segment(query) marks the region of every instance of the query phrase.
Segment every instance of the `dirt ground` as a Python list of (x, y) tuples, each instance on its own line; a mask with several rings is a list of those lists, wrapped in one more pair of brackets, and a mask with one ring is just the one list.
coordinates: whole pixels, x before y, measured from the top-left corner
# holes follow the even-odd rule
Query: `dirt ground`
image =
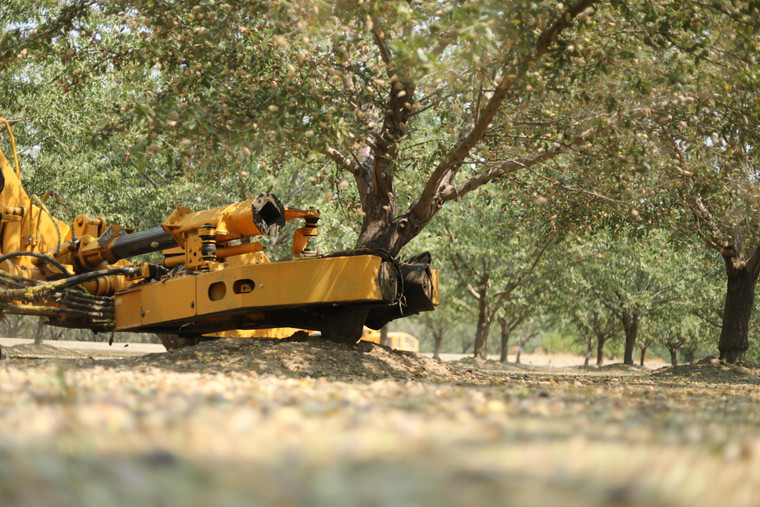
[(450, 363), (369, 344), (347, 346), (316, 339), (278, 341), (225, 339), (170, 353), (108, 355), (25, 345), (3, 348), (5, 357), (0, 363), (0, 506), (207, 505), (409, 506), (414, 505), (649, 505), (760, 505), (760, 369), (750, 364), (728, 365), (709, 359), (694, 365), (651, 370), (613, 365), (600, 368), (544, 368), (468, 360)]

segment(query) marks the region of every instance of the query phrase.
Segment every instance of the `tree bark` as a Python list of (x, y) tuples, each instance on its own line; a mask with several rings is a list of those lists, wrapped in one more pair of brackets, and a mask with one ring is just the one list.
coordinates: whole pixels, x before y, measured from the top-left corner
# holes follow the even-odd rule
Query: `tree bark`
[(502, 323), (500, 320), (501, 330), (501, 345), (500, 362), (505, 363), (507, 362), (508, 356), (509, 343), (510, 331), (509, 326), (505, 319)]
[(486, 315), (483, 314), (482, 307), (484, 305), (480, 305), (481, 309), (479, 312), (479, 317), (477, 325), (474, 349), (474, 357), (477, 358), (487, 359), (487, 343), (490, 330), (490, 318)]
[(478, 303), (478, 320), (477, 324), (474, 348), (474, 357), (477, 358), (487, 359), (487, 349), (491, 320), (493, 317), (488, 290), (488, 278), (484, 277), (479, 284), (477, 293)]
[(670, 353), (671, 363), (672, 366), (677, 366), (678, 364), (677, 353), (678, 349), (675, 347), (668, 347), (669, 353)]
[(590, 359), (592, 355), (593, 346), (593, 342), (589, 340), (588, 342), (587, 340), (587, 349), (584, 358), (584, 367), (588, 367), (590, 362)]
[(602, 366), (604, 362), (604, 346), (607, 340), (600, 337), (598, 337), (597, 348), (597, 353), (596, 366)]
[(440, 359), (440, 353), (442, 346), (442, 335), (435, 334), (434, 337), (434, 350), (433, 357), (436, 359)]
[(725, 257), (727, 276), (727, 288), (721, 333), (719, 343), (720, 359), (733, 363), (743, 360), (749, 344), (748, 338), (750, 321), (754, 302), (754, 297), (757, 275), (745, 265), (736, 268), (737, 259)]
[(648, 348), (649, 347), (643, 346), (640, 349), (640, 366), (644, 366), (646, 352)]
[(388, 336), (388, 329), (387, 325), (386, 325), (381, 328), (380, 333), (380, 343), (381, 345), (391, 347), (391, 342)]
[(44, 330), (45, 330), (44, 317), (39, 317), (36, 329), (34, 340), (34, 345), (42, 345), (43, 343)]
[(434, 350), (433, 355), (434, 359), (440, 359), (440, 352), (442, 347), (442, 343), (444, 335), (444, 327), (441, 323), (437, 325), (434, 325), (432, 330), (433, 334), (434, 342)]
[(633, 365), (634, 363), (633, 357), (638, 329), (641, 315), (624, 312), (621, 318), (625, 333), (626, 341), (625, 341), (624, 364), (629, 365)]

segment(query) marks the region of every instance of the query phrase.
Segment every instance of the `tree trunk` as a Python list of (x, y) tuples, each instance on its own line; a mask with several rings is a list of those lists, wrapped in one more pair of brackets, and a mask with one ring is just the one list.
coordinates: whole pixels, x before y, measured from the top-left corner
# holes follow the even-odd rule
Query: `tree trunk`
[(640, 314), (631, 314), (627, 312), (623, 312), (622, 321), (625, 333), (625, 341), (624, 364), (629, 365), (633, 365), (634, 363), (633, 357), (638, 329), (641, 316)]
[(607, 340), (601, 337), (598, 337), (597, 346), (597, 353), (596, 366), (602, 366), (604, 362), (604, 346)]
[(474, 357), (477, 358), (487, 359), (487, 344), (491, 321), (493, 315), (491, 311), (488, 293), (487, 283), (487, 279), (481, 282), (478, 288), (478, 303), (479, 309), (474, 348)]
[(431, 329), (433, 334), (434, 344), (433, 358), (440, 360), (440, 352), (442, 347), (442, 343), (444, 335), (444, 326), (439, 323), (435, 323)]
[(590, 362), (590, 359), (592, 355), (593, 347), (593, 341), (589, 340), (587, 342), (587, 348), (584, 359), (584, 367), (588, 367)]
[(720, 358), (732, 364), (743, 359), (748, 347), (749, 326), (754, 302), (754, 294), (757, 277), (748, 267), (744, 266), (737, 269), (734, 265), (734, 259), (723, 257), (726, 263), (727, 279), (727, 288), (721, 333), (719, 343)]
[(34, 340), (34, 345), (43, 345), (43, 339), (45, 328), (44, 319), (43, 317), (39, 317), (36, 329)]
[(384, 346), (391, 347), (391, 342), (388, 335), (388, 329), (387, 325), (386, 325), (381, 328), (380, 333), (380, 344)]
[(678, 364), (677, 353), (678, 349), (675, 347), (668, 347), (669, 353), (670, 353), (671, 363), (672, 366), (677, 366)]
[(515, 364), (521, 364), (521, 354), (523, 349), (523, 345), (521, 342), (518, 347), (516, 355)]
[(644, 366), (646, 352), (648, 348), (647, 346), (641, 346), (640, 351), (640, 366)]
[(508, 323), (505, 319), (500, 319), (501, 335), (501, 345), (500, 362), (504, 363), (508, 362), (508, 355), (509, 343), (510, 331)]
[(479, 316), (479, 319), (477, 325), (474, 349), (474, 357), (477, 358), (487, 359), (487, 343), (490, 330), (490, 319)]

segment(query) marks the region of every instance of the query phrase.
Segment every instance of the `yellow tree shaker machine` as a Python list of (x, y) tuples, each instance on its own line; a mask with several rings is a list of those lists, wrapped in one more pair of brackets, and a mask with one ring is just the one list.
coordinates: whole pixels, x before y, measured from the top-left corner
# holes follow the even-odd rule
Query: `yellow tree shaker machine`
[[(433, 309), (438, 303), (438, 273), (430, 267), (430, 254), (424, 253), (402, 262), (384, 252), (359, 249), (318, 256), (308, 245), (318, 233), (319, 211), (285, 208), (273, 194), (262, 194), (254, 199), (196, 212), (184, 207), (177, 208), (160, 226), (136, 233), (101, 219), (78, 215), (70, 226), (50, 216), (42, 200), (27, 194), (22, 186), (15, 144), (9, 123), (0, 118), (7, 128), (13, 152), (14, 168), (0, 150), (0, 215), (0, 310), (4, 312), (46, 316), (48, 325), (104, 331), (155, 332), (168, 349), (191, 345), (206, 337), (236, 330), (261, 330), (258, 335), (272, 335), (272, 328), (295, 328), (319, 331), (327, 338), (350, 343), (360, 340), (364, 326), (377, 330), (394, 319)], [(293, 233), (293, 260), (274, 262), (267, 257), (257, 235), (278, 235), (287, 221), (304, 220), (304, 224)], [(158, 251), (163, 252), (162, 262), (131, 263), (127, 259)]]

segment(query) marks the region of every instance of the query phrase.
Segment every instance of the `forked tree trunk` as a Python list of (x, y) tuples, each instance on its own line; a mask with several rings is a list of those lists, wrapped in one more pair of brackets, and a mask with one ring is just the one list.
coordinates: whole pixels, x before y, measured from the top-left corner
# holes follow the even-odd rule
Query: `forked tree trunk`
[(749, 343), (748, 339), (750, 322), (754, 301), (754, 295), (757, 276), (746, 265), (739, 268), (734, 266), (733, 259), (724, 258), (726, 263), (727, 279), (727, 288), (721, 333), (719, 343), (720, 358), (732, 364), (743, 359)]
[(2, 333), (7, 337), (18, 337), (21, 333), (21, 331), (24, 325), (25, 321), (24, 317), (20, 315), (2, 315)]

